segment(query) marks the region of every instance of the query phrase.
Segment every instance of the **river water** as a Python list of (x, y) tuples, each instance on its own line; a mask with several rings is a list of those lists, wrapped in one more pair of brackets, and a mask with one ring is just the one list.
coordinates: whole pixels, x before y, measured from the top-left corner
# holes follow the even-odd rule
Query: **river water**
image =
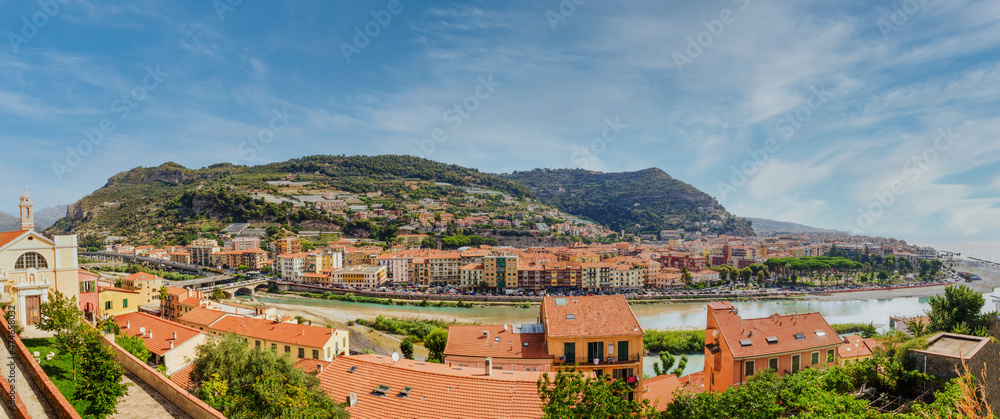
[[(745, 318), (765, 317), (774, 313), (787, 314), (819, 312), (831, 323), (874, 323), (878, 326), (886, 327), (890, 316), (900, 315), (905, 316), (918, 315), (929, 309), (929, 297), (906, 297), (883, 299), (834, 301), (814, 300), (740, 302), (733, 303), (739, 310), (740, 315)], [(395, 306), (325, 300), (276, 297), (272, 298), (259, 298), (262, 302), (294, 305), (317, 308), (339, 310), (356, 313), (358, 317), (373, 318), (378, 315), (402, 318), (431, 315), (445, 321), (456, 319), (461, 321), (491, 324), (537, 323), (539, 319), (537, 306), (527, 309), (502, 306), (466, 308), (443, 307)], [(633, 305), (632, 309), (643, 329), (705, 329), (707, 303), (669, 303), (660, 304)], [(691, 354), (684, 374), (703, 370), (703, 354)], [(645, 373), (653, 375), (652, 363), (658, 361), (658, 357), (646, 357), (644, 364)]]

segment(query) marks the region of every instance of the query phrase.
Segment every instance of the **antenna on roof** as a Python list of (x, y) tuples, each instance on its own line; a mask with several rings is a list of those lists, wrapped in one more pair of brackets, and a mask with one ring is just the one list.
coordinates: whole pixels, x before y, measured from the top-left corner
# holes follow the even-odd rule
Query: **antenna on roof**
[(392, 357), (392, 359), (394, 363), (399, 361), (400, 360), (400, 356), (397, 352), (393, 352)]

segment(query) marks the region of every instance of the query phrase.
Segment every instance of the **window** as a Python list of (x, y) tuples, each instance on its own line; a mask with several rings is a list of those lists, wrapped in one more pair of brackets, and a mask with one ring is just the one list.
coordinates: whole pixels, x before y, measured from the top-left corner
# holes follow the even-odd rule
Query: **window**
[(629, 359), (629, 341), (618, 341), (618, 361), (623, 362), (627, 362)]
[(123, 308), (128, 308), (128, 301), (127, 299), (123, 299)]
[(287, 345), (284, 348), (284, 352), (286, 353), (290, 353), (291, 351), (291, 347)]
[(589, 342), (588, 345), (588, 355), (587, 362), (591, 362), (595, 359), (603, 359), (604, 358), (603, 354), (604, 346), (603, 342)]
[(305, 349), (303, 348), (298, 348), (298, 359), (305, 358)]
[(834, 351), (833, 349), (828, 349), (827, 352), (827, 361), (828, 363), (835, 362), (835, 358)]
[(791, 358), (791, 372), (794, 373), (800, 370), (800, 355), (793, 355)]
[(34, 252), (29, 252), (20, 256), (15, 263), (15, 270), (23, 270), (33, 268), (44, 269), (48, 268), (47, 262), (41, 254)]
[(277, 344), (273, 343), (271, 345), (271, 350), (277, 352), (278, 348)]
[(770, 358), (768, 361), (768, 368), (774, 371), (778, 371), (778, 358)]
[(813, 352), (811, 355), (811, 363), (812, 365), (816, 365), (820, 363), (820, 352)]
[(320, 355), (319, 350), (313, 349), (312, 352), (312, 358), (315, 359), (319, 359), (320, 357)]
[(746, 376), (750, 376), (754, 374), (755, 368), (755, 361), (745, 361), (744, 368), (744, 375)]
[(565, 362), (574, 363), (576, 358), (575, 349), (575, 343), (564, 343), (564, 352)]
[(258, 339), (257, 341), (256, 339), (255, 344), (256, 349), (260, 349), (261, 347), (261, 343)]
[(612, 374), (614, 379), (625, 379), (634, 375), (633, 369), (629, 368), (624, 368), (622, 369), (616, 369), (612, 370)]
[(106, 301), (105, 304), (105, 310), (111, 310), (113, 306), (113, 305), (112, 301)]

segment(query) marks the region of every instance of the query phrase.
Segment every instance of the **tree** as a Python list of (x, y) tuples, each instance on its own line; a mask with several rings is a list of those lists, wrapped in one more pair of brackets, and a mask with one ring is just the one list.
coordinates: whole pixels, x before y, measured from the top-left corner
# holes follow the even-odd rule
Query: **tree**
[(151, 353), (146, 346), (145, 339), (137, 336), (118, 335), (114, 340), (117, 344), (143, 362), (147, 361), (151, 355)]
[(218, 287), (215, 287), (212, 292), (209, 298), (215, 301), (219, 301), (226, 298), (225, 292)]
[(866, 339), (874, 337), (877, 333), (876, 328), (873, 323), (866, 324), (868, 325), (863, 325), (859, 333), (862, 338)]
[(656, 376), (667, 374), (667, 371), (673, 366), (675, 362), (675, 358), (669, 353), (665, 351), (661, 351), (658, 355), (660, 362), (654, 362), (653, 365), (654, 372)]
[(40, 305), (40, 320), (37, 325), (40, 330), (54, 332), (55, 347), (61, 353), (70, 356), (73, 380), (76, 381), (78, 360), (82, 358), (84, 350), (83, 332), (90, 327), (85, 325), (82, 320), (76, 297), (68, 298), (59, 291), (54, 291), (49, 296), (49, 300)]
[(658, 413), (650, 400), (632, 401), (625, 396), (634, 390), (623, 380), (609, 380), (604, 377), (586, 376), (574, 367), (569, 367), (558, 372), (554, 380), (550, 380), (548, 373), (543, 374), (538, 383), (538, 390), (542, 403), (543, 418), (650, 418), (656, 417)]
[(85, 413), (98, 418), (105, 418), (117, 412), (117, 404), (127, 393), (127, 384), (122, 383), (123, 371), (116, 359), (115, 354), (111, 349), (102, 345), (100, 336), (96, 330), (86, 326), (80, 331), (84, 355), (82, 359), (80, 370), (80, 379), (77, 383), (76, 391), (73, 396), (73, 400), (86, 401), (90, 403)]
[(763, 270), (759, 270), (757, 274), (757, 280), (759, 284), (763, 285), (765, 281), (765, 273)]
[(681, 378), (685, 369), (688, 361), (687, 355), (682, 355), (678, 362), (677, 367), (671, 373)]
[(931, 331), (959, 333), (955, 330), (968, 331), (979, 336), (985, 336), (988, 319), (988, 315), (980, 314), (985, 301), (982, 293), (978, 292), (963, 284), (947, 285), (944, 295), (931, 296), (929, 303), (932, 309), (928, 312)]
[(413, 359), (413, 344), (409, 337), (402, 339), (400, 346), (400, 350), (404, 359)]
[(692, 276), (686, 267), (682, 267), (681, 278), (681, 282), (686, 285), (690, 285), (692, 280)]
[(169, 298), (169, 292), (167, 287), (166, 286), (162, 286), (158, 291), (159, 300), (162, 302), (163, 301), (167, 301)]
[(347, 412), (320, 388), (318, 378), (296, 367), (288, 355), (279, 356), (275, 350), (251, 348), (243, 337), (233, 334), (228, 334), (222, 337), (212, 339), (198, 347), (191, 378), (196, 385), (195, 393), (227, 417), (238, 418), (347, 418)]
[(448, 334), (447, 330), (442, 328), (438, 328), (429, 333), (424, 340), (424, 344), (429, 352), (429, 357), (428, 361), (434, 362), (443, 363), (444, 359), (443, 352), (447, 344)]
[(750, 281), (752, 274), (752, 270), (748, 267), (740, 271), (740, 274), (742, 278), (743, 282), (747, 283)]

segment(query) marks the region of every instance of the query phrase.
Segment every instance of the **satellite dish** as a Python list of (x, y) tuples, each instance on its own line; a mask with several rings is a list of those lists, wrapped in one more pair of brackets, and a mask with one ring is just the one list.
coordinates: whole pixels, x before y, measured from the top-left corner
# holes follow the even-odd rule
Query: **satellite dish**
[(400, 357), (401, 356), (397, 353), (395, 351), (392, 355), (392, 359), (394, 363), (395, 362), (399, 361)]

